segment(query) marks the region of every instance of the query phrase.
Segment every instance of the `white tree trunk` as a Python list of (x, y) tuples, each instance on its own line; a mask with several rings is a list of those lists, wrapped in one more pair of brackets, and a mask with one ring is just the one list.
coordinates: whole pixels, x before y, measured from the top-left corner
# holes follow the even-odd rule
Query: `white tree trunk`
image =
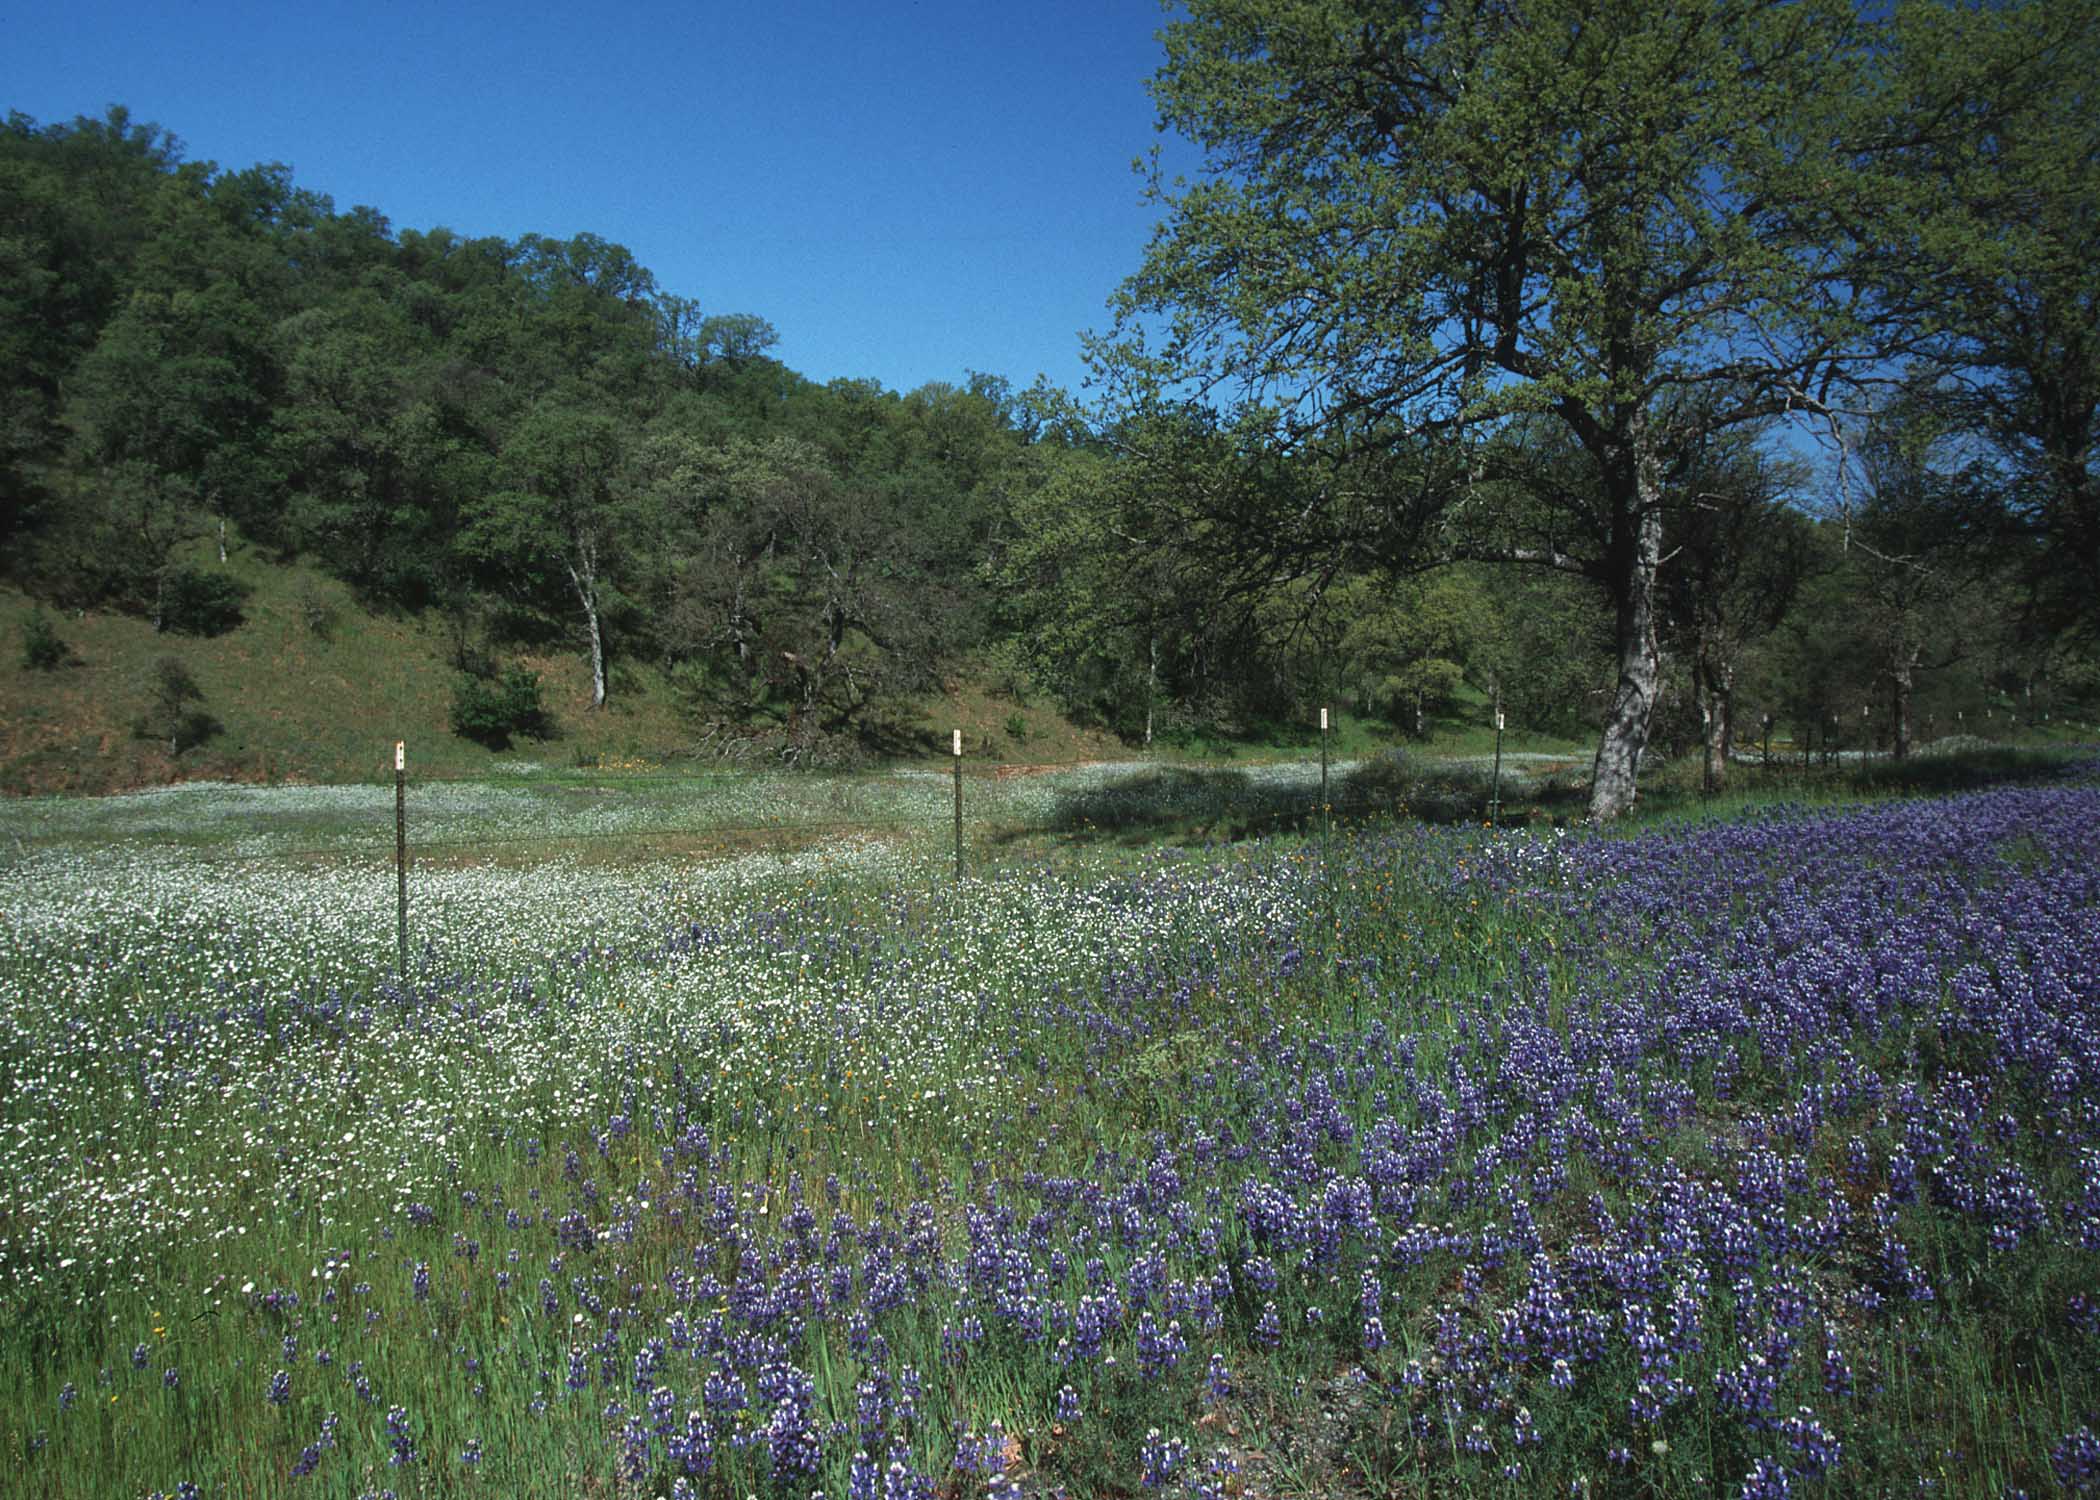
[(586, 604), (586, 613), (590, 647), (592, 679), (592, 694), (591, 707), (595, 709), (602, 708), (607, 696), (604, 654), (599, 617), (595, 606)]
[(595, 547), (587, 542), (579, 546), (577, 560), (568, 563), (568, 571), (583, 610), (587, 627), (592, 673), (592, 709), (602, 708), (606, 699), (605, 659), (600, 617), (595, 588)]
[(1631, 503), (1624, 507), (1623, 535), (1614, 539), (1618, 680), (1594, 761), (1590, 817), (1598, 823), (1614, 820), (1631, 809), (1636, 797), (1639, 766), (1646, 744), (1661, 673), (1656, 614), (1656, 590), (1662, 543), (1661, 476), (1658, 462), (1637, 437)]
[(1152, 746), (1154, 735), (1154, 716), (1157, 693), (1159, 648), (1157, 636), (1153, 633), (1148, 640), (1148, 657), (1147, 690), (1143, 745), (1148, 750)]

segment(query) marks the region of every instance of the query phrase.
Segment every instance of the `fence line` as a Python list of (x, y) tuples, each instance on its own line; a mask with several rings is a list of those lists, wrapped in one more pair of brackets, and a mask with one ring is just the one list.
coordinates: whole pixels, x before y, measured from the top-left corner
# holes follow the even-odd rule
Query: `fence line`
[[(664, 827), (658, 826), (611, 832), (498, 834), (418, 839), (413, 836), (413, 800), (411, 795), (409, 854), (540, 845), (600, 845), (755, 835), (945, 832), (953, 822), (949, 811), (924, 817), (803, 820), (795, 819)], [(1105, 823), (1084, 820), (1077, 825), (1056, 821), (983, 815), (964, 819), (974, 838), (1074, 835), (1106, 836), (1122, 828), (1232, 825), (1236, 829), (1268, 828), (1293, 821), (1310, 825), (1323, 809), (1337, 817), (1391, 815), (1408, 804), (1405, 797), (1382, 796), (1321, 804), (1317, 796), (1287, 807), (1234, 806), (1190, 807)], [(378, 858), (387, 853), (377, 835), (366, 841), (347, 832), (338, 842), (261, 850), (166, 841), (201, 859), (239, 861), (359, 856)], [(76, 845), (90, 840), (71, 834), (32, 834), (15, 837), (15, 844), (39, 847)], [(151, 841), (122, 836), (104, 841), (110, 843)]]
[[(1480, 786), (1427, 784), (1323, 802), (1310, 786), (1294, 794), (1222, 791), (1213, 801), (1202, 797), (1127, 810), (1104, 807), (1101, 817), (1089, 817), (1083, 805), (1088, 796), (1115, 796), (1114, 786), (1071, 795), (1076, 805), (1070, 812), (1030, 816), (991, 811), (963, 817), (972, 843), (1062, 835), (1110, 837), (1120, 830), (1225, 831), (1229, 838), (1297, 823), (1310, 831), (1323, 809), (1334, 818), (1390, 817), (1426, 801), (1463, 819), (1472, 807), (1485, 819), (1494, 795), (1485, 779)], [(408, 802), (410, 854), (438, 855), (537, 846), (646, 846), (672, 840), (797, 840), (857, 834), (888, 835), (945, 832), (955, 815), (932, 799), (924, 814), (805, 819), (792, 814), (758, 821), (682, 823), (598, 832), (461, 833), (421, 839), (413, 837), (415, 786), (503, 786), (484, 777), (416, 777)], [(327, 843), (258, 848), (162, 839), (200, 860), (241, 862), (262, 859), (380, 858), (384, 851), (376, 796), (372, 832), (367, 838), (351, 826)], [(152, 841), (122, 833), (103, 840), (72, 833), (17, 833), (8, 840), (17, 849)], [(1806, 768), (1776, 757), (1771, 769), (1823, 780), (1843, 768), (1816, 763)], [(993, 779), (996, 773), (974, 772), (971, 779), (981, 785)], [(616, 792), (632, 778), (624, 775), (605, 789)], [(700, 777), (653, 778), (689, 784)], [(727, 780), (743, 779), (739, 772), (713, 773)], [(1131, 798), (1143, 799), (1145, 790), (1136, 787)]]

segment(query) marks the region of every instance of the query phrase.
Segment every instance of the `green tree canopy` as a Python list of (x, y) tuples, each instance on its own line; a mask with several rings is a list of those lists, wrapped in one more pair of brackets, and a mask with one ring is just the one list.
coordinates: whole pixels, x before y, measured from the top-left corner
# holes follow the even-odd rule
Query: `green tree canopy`
[[(1596, 756), (1592, 813), (1609, 818), (1629, 806), (1659, 679), (1655, 600), (1673, 461), (1710, 433), (1817, 402), (1844, 360), (1861, 354), (1843, 277), (1850, 241), (1836, 218), (1871, 127), (1849, 103), (1872, 72), (1872, 29), (1848, 0), (1579, 0), (1412, 5), (1372, 0), (1194, 0), (1166, 32), (1167, 62), (1153, 83), (1162, 122), (1205, 149), (1207, 173), (1195, 184), (1158, 187), (1166, 218), (1121, 299), (1120, 336), (1101, 356), (1125, 401), (1221, 400), (1269, 440), (1345, 453), (1431, 439), (1464, 455), (1459, 473), (1525, 487), (1578, 546), (1470, 536), (1475, 554), (1558, 566), (1599, 583), (1612, 607), (1619, 676)], [(1534, 412), (1564, 426), (1589, 473), (1500, 465), (1495, 436), (1512, 418)], [(1472, 490), (1459, 483), (1434, 497), (1448, 508)]]
[(1872, 254), (1861, 274), (1916, 359), (1910, 401), (1928, 379), (1944, 420), (1984, 440), (1998, 468), (1969, 522), (1972, 532), (2009, 531), (2020, 545), (2023, 574), (2042, 629), (2100, 636), (2100, 94), (2100, 35), (2090, 6), (2061, 0), (1987, 6), (1911, 0), (1895, 9), (1888, 134), (1901, 145), (1882, 162), (1895, 187), (1871, 233)]

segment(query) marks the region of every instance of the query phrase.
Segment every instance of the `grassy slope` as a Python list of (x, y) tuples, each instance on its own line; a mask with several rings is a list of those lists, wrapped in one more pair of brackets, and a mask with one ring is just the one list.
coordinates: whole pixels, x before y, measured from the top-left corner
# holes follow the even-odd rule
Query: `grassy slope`
[[(425, 778), (469, 777), (535, 768), (708, 769), (717, 763), (699, 747), (700, 731), (659, 672), (616, 660), (608, 709), (589, 711), (587, 665), (578, 651), (524, 657), (538, 674), (556, 727), (552, 738), (496, 753), (450, 732), (449, 711), (455, 676), (439, 622), (366, 613), (341, 584), (305, 566), (277, 567), (251, 551), (237, 551), (227, 566), (253, 588), (241, 627), (213, 640), (156, 634), (138, 617), (100, 612), (52, 617), (73, 658), (56, 672), (31, 671), (23, 665), (22, 632), (34, 604), (18, 591), (0, 587), (0, 793), (105, 792), (186, 780), (354, 782), (385, 778), (395, 739), (408, 740), (413, 768)], [(972, 764), (994, 761), (1010, 769), (1132, 758), (1137, 752), (1108, 733), (1068, 722), (1040, 695), (1018, 700), (966, 669), (919, 703), (913, 737), (925, 754), (945, 760), (948, 733), (961, 727)], [(177, 757), (136, 729), (149, 704), (154, 662), (165, 654), (181, 659), (196, 678), (221, 732)], [(1318, 730), (1271, 725), (1245, 739), (1160, 743), (1149, 758), (1170, 764), (1239, 764), (1318, 755)], [(1429, 741), (1406, 746), (1410, 758), (1487, 757), (1495, 743), (1484, 699), (1433, 725)], [(1552, 755), (1557, 762), (1532, 768), (1579, 776), (1588, 769), (1590, 745), (1511, 732), (1504, 746), (1512, 755)], [(1374, 755), (1398, 742), (1387, 726), (1343, 713), (1328, 748), (1336, 760)], [(1696, 793), (1696, 764), (1654, 768), (1643, 791)], [(318, 633), (307, 621), (316, 601), (332, 613), (333, 625)], [(207, 543), (189, 561), (213, 566)]]
[[(506, 760), (663, 755), (676, 749), (686, 731), (662, 684), (647, 673), (610, 713), (587, 714), (588, 674), (580, 658), (528, 657), (559, 727), (559, 739), (498, 755), (450, 733), (447, 721), (454, 678), (441, 629), (432, 621), (367, 614), (340, 584), (304, 567), (276, 567), (250, 554), (236, 554), (227, 566), (253, 588), (242, 626), (213, 640), (156, 634), (143, 619), (97, 611), (54, 618), (74, 660), (55, 672), (27, 671), (19, 644), (32, 601), (12, 590), (0, 591), (0, 785), (7, 792), (104, 791), (185, 779), (356, 781), (381, 777), (390, 766), (392, 742), (407, 739), (422, 771), (473, 775)], [(148, 705), (153, 664), (169, 654), (188, 665), (221, 732), (177, 757), (135, 730)], [(334, 623), (322, 633), (308, 625), (306, 604), (313, 599), (329, 605)]]
[[(116, 613), (52, 614), (73, 659), (55, 672), (31, 671), (23, 663), (22, 634), (34, 602), (16, 590), (0, 588), (0, 790), (7, 793), (104, 792), (184, 780), (345, 782), (385, 777), (395, 739), (408, 740), (414, 767), (426, 776), (472, 776), (527, 766), (637, 768), (692, 762), (700, 734), (659, 672), (645, 665), (617, 662), (607, 710), (590, 712), (588, 666), (577, 651), (527, 656), (554, 719), (555, 736), (495, 753), (450, 732), (449, 711), (455, 675), (439, 622), (364, 612), (343, 585), (306, 566), (281, 567), (238, 551), (227, 566), (253, 588), (242, 626), (214, 640), (155, 634), (146, 620)], [(1013, 763), (1064, 764), (1125, 754), (1113, 737), (1071, 725), (1043, 703), (1017, 704), (966, 674), (920, 705), (923, 743), (931, 750), (952, 726), (964, 729), (971, 756)], [(165, 654), (179, 658), (195, 677), (221, 732), (177, 756), (136, 729), (149, 704), (154, 663)], [(323, 633), (309, 626), (307, 605), (316, 599), (330, 607), (334, 624)]]
[[(309, 567), (275, 565), (252, 550), (236, 549), (226, 567), (253, 588), (241, 627), (213, 640), (154, 633), (146, 620), (110, 611), (52, 615), (73, 659), (55, 672), (32, 671), (23, 664), (22, 633), (35, 603), (17, 590), (0, 587), (0, 793), (108, 792), (184, 780), (355, 782), (385, 777), (395, 739), (408, 740), (413, 767), (427, 777), (469, 777), (532, 767), (632, 769), (713, 764), (696, 725), (659, 672), (617, 659), (607, 710), (589, 711), (587, 664), (577, 650), (527, 656), (554, 720), (554, 737), (496, 753), (450, 732), (449, 711), (455, 676), (443, 627), (437, 620), (367, 613), (342, 584)], [(926, 754), (944, 757), (950, 731), (961, 728), (970, 760), (1019, 768), (1131, 757), (1134, 749), (1099, 728), (1072, 724), (1039, 694), (1018, 700), (966, 668), (917, 703), (913, 736)], [(165, 654), (179, 658), (192, 672), (221, 731), (178, 756), (137, 729), (150, 703), (154, 663)], [(1319, 733), (1269, 727), (1247, 738), (1157, 745), (1154, 756), (1167, 761), (1244, 762), (1318, 753)], [(1342, 714), (1329, 749), (1336, 759), (1371, 754), (1395, 741), (1387, 726)], [(1492, 748), (1492, 733), (1456, 720), (1440, 726), (1427, 751), (1476, 755)], [(1512, 735), (1508, 748), (1587, 754), (1583, 746), (1531, 742)], [(201, 567), (217, 566), (209, 542), (198, 542), (184, 560)], [(319, 632), (307, 622), (312, 604), (325, 605), (333, 624)]]

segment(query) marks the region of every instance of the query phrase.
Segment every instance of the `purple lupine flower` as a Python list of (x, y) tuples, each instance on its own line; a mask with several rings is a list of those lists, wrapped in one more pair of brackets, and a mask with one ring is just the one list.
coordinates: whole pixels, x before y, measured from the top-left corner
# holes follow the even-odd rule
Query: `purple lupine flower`
[(1221, 1446), (1208, 1458), (1201, 1476), (1187, 1481), (1187, 1488), (1192, 1500), (1226, 1500), (1230, 1478), (1238, 1473), (1238, 1466), (1227, 1449)]
[(1141, 1483), (1146, 1490), (1166, 1487), (1187, 1457), (1188, 1443), (1180, 1437), (1164, 1438), (1156, 1427), (1148, 1430), (1141, 1444)]
[(1740, 1491), (1740, 1500), (1786, 1500), (1793, 1494), (1793, 1477), (1791, 1471), (1769, 1458), (1760, 1457), (1753, 1465), (1745, 1479)]
[(1803, 1475), (1822, 1478), (1838, 1466), (1843, 1451), (1842, 1443), (1819, 1422), (1810, 1408), (1804, 1406), (1780, 1423), (1780, 1432), (1795, 1454)]
[(402, 1466), (416, 1462), (418, 1456), (409, 1428), (409, 1416), (405, 1407), (396, 1406), (389, 1409), (386, 1418), (386, 1427), (392, 1450), (389, 1460), (391, 1465)]
[(912, 1466), (908, 1446), (900, 1439), (893, 1441), (888, 1451), (888, 1461), (884, 1474), (882, 1500), (931, 1500), (933, 1489), (932, 1481)]
[(1543, 1441), (1536, 1428), (1534, 1420), (1528, 1407), (1519, 1407), (1513, 1419), (1513, 1441), (1518, 1447), (1537, 1446)]
[(1824, 1325), (1823, 1388), (1826, 1393), (1840, 1398), (1852, 1395), (1855, 1388), (1854, 1375), (1840, 1343), (1837, 1327), (1827, 1321)]
[(1281, 1325), (1275, 1302), (1267, 1301), (1253, 1331), (1253, 1341), (1260, 1347), (1274, 1349), (1281, 1341)]
[(880, 1500), (879, 1487), (880, 1482), (878, 1468), (874, 1460), (863, 1450), (856, 1450), (849, 1463), (847, 1500)]
[(672, 1434), (667, 1440), (667, 1451), (673, 1463), (680, 1465), (686, 1475), (705, 1475), (712, 1466), (715, 1452), (715, 1438), (711, 1420), (703, 1410), (688, 1409), (683, 1430)]
[(777, 1476), (814, 1473), (822, 1460), (821, 1440), (810, 1421), (816, 1393), (814, 1379), (791, 1364), (771, 1364), (760, 1372), (759, 1394), (775, 1404), (763, 1430), (773, 1473)]
[(1186, 1350), (1186, 1343), (1178, 1320), (1170, 1320), (1163, 1330), (1148, 1310), (1140, 1315), (1136, 1336), (1140, 1374), (1148, 1378), (1160, 1378), (1173, 1370)]
[(2080, 1495), (2100, 1493), (2100, 1440), (2089, 1426), (2084, 1425), (2066, 1435), (2051, 1449), (2050, 1464), (2059, 1482), (2070, 1493)]

